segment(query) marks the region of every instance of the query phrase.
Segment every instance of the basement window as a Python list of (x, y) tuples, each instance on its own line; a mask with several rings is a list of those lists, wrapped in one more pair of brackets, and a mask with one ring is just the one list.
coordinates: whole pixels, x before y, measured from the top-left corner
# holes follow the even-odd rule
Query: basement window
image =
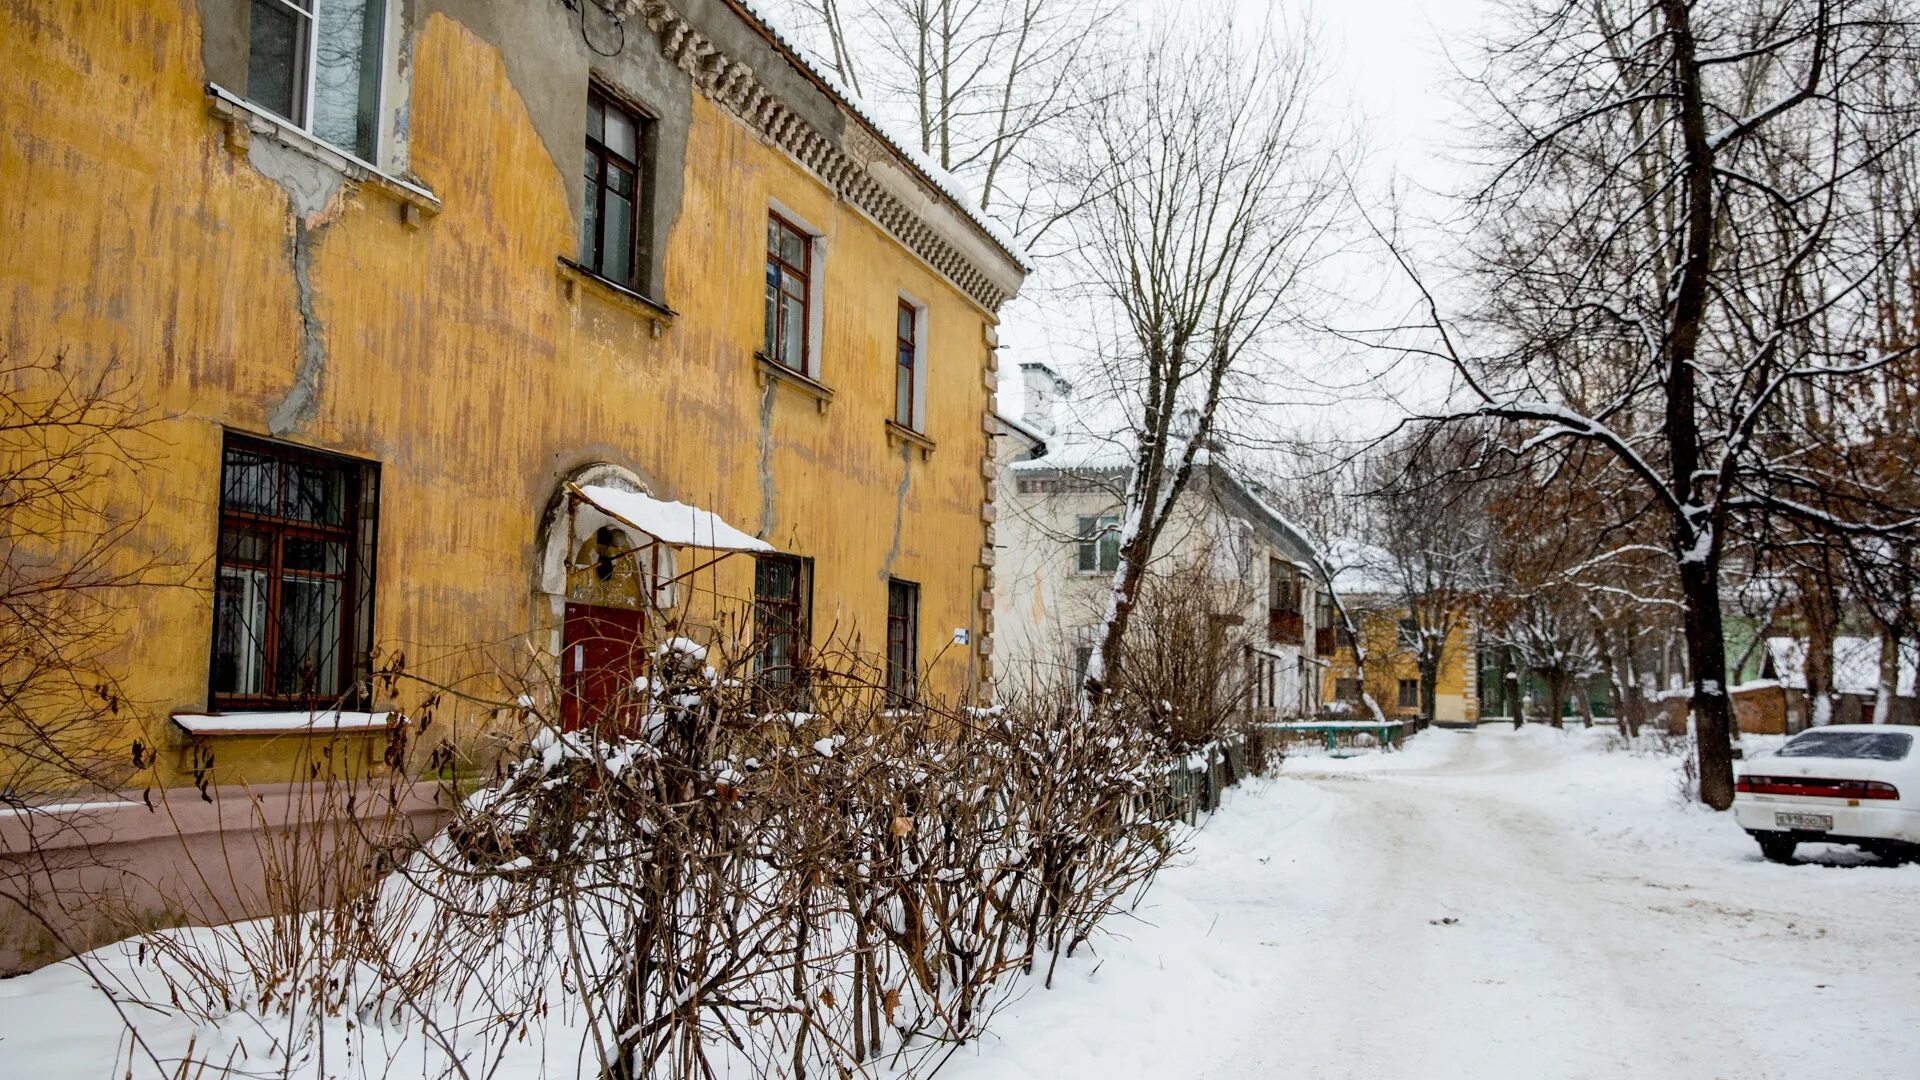
[(387, 0), (251, 0), (248, 10), (246, 100), (336, 148), (369, 162), (377, 161), (381, 88)]

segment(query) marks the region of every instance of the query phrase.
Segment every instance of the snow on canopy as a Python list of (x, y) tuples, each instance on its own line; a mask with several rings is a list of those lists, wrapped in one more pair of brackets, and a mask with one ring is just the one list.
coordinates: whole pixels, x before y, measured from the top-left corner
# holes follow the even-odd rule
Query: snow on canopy
[[(1871, 696), (1877, 694), (1880, 676), (1881, 640), (1876, 637), (1835, 636), (1833, 643), (1832, 682), (1836, 693)], [(1767, 638), (1766, 643), (1772, 676), (1789, 689), (1806, 689), (1805, 664), (1808, 642), (1804, 639), (1780, 636)], [(1896, 695), (1914, 697), (1916, 689), (1916, 668), (1920, 666), (1920, 643), (1905, 642), (1901, 650)]]
[(703, 548), (724, 551), (771, 552), (775, 550), (771, 545), (730, 525), (715, 513), (674, 501), (663, 501), (640, 493), (593, 485), (577, 489), (582, 498), (606, 514), (670, 546)]

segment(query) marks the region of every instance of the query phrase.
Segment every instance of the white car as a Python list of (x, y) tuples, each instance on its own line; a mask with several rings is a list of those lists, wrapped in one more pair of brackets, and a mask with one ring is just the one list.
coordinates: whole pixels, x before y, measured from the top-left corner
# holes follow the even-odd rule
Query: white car
[(1797, 845), (1803, 842), (1850, 844), (1892, 860), (1920, 858), (1920, 754), (1915, 748), (1920, 739), (1920, 725), (1834, 725), (1807, 730), (1786, 741), (1777, 751), (1738, 763), (1734, 816), (1741, 826), (1757, 840), (1766, 859), (1789, 862)]

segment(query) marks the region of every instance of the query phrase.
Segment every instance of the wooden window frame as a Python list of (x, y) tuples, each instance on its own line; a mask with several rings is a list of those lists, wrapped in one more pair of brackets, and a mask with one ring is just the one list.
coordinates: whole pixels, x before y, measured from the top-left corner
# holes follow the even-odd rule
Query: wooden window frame
[[(583, 197), (592, 200), (596, 232), (592, 253), (582, 250), (579, 266), (597, 277), (631, 289), (646, 296), (654, 295), (651, 286), (651, 243), (654, 117), (640, 110), (595, 84), (589, 86), (589, 111), (597, 103), (605, 111), (616, 111), (630, 121), (634, 129), (636, 159), (627, 159), (588, 132), (583, 135), (588, 162), (594, 166), (594, 174)], [(605, 263), (607, 221), (605, 211), (609, 172), (615, 167), (633, 176), (633, 206), (627, 240), (632, 272), (624, 279), (607, 274)]]
[(777, 210), (768, 210), (769, 220), (779, 233), (795, 235), (802, 241), (803, 263), (797, 266), (783, 258), (777, 236), (768, 246), (766, 253), (767, 277), (778, 279), (777, 295), (783, 298), (787, 295), (785, 284), (790, 278), (801, 284), (800, 362), (796, 364), (784, 355), (781, 313), (781, 307), (776, 305), (772, 337), (763, 343), (765, 358), (809, 378), (816, 378), (812, 354), (812, 326), (814, 314), (814, 251), (815, 235)]
[[(894, 375), (895, 394), (894, 423), (918, 432), (922, 426), (915, 407), (919, 386), (919, 336), (921, 309), (902, 296), (898, 301), (896, 312), (895, 368)], [(901, 394), (900, 375), (902, 368), (906, 374), (904, 400)], [(898, 330), (903, 315), (906, 321), (907, 332), (903, 337)]]
[[(1110, 574), (1117, 571), (1120, 555), (1117, 533), (1120, 522), (1119, 516), (1114, 514), (1097, 514), (1093, 515), (1077, 515), (1076, 572), (1080, 574)], [(1107, 537), (1110, 530), (1115, 538), (1111, 566), (1101, 565), (1106, 561), (1101, 552), (1102, 543)], [(1092, 552), (1092, 567), (1088, 566), (1088, 551)]]
[[(1419, 679), (1397, 679), (1396, 695), (1396, 711), (1413, 710), (1417, 711), (1420, 707), (1419, 696)], [(1410, 689), (1412, 700), (1408, 700)]]
[[(763, 554), (756, 556), (753, 601), (754, 634), (762, 638), (768, 609), (777, 608), (789, 611), (788, 632), (791, 636), (784, 678), (769, 678), (764, 674), (771, 669), (767, 663), (767, 653), (771, 638), (760, 641), (761, 651), (754, 661), (755, 676), (771, 686), (797, 686), (802, 684), (806, 653), (810, 646), (810, 635), (813, 563), (811, 559), (786, 554)], [(764, 566), (775, 563), (787, 565), (793, 570), (796, 595), (790, 598), (775, 598), (763, 595), (761, 571)]]
[(1269, 556), (1268, 603), (1268, 643), (1305, 644), (1305, 622), (1302, 612), (1302, 579), (1297, 567), (1285, 560)]
[[(364, 461), (229, 432), (223, 441), (216, 502), (218, 517), (214, 566), (215, 607), (209, 632), (208, 703), (212, 711), (265, 711), (318, 706), (364, 709), (369, 705), (370, 681), (366, 666), (374, 593), (374, 553), (377, 536), (378, 467)], [(340, 583), (339, 636), (334, 646), (339, 692), (323, 699), (305, 691), (276, 692), (287, 539), (340, 543), (346, 550), (340, 572), (298, 571), (301, 577)], [(273, 459), (281, 464), (296, 463), (339, 471), (345, 479), (343, 502), (344, 525), (330, 525), (228, 506), (228, 457), (235, 450)], [(219, 602), (222, 576), (230, 566), (266, 571), (264, 640), (261, 644), (262, 693), (224, 692), (218, 689), (221, 653)], [(269, 538), (270, 550), (265, 564), (230, 559), (226, 538), (237, 533)], [(276, 502), (283, 502), (287, 472), (278, 469)]]
[[(886, 674), (886, 690), (889, 706), (896, 708), (912, 708), (918, 704), (918, 643), (920, 604), (920, 586), (916, 583), (889, 578), (888, 585)], [(904, 611), (896, 611), (896, 595), (904, 597)], [(900, 646), (900, 659), (896, 662), (895, 649), (896, 641)]]

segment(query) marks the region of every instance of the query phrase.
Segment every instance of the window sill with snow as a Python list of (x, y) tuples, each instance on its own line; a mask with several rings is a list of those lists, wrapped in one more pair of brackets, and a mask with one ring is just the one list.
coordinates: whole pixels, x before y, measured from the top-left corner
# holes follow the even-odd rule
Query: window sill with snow
[(192, 736), (263, 736), (289, 734), (313, 734), (385, 732), (392, 727), (406, 724), (408, 719), (390, 712), (325, 710), (321, 711), (274, 711), (198, 714), (176, 713), (170, 720)]
[(923, 460), (929, 459), (937, 444), (924, 434), (890, 419), (885, 421), (885, 428), (890, 447), (904, 443), (918, 447)]

